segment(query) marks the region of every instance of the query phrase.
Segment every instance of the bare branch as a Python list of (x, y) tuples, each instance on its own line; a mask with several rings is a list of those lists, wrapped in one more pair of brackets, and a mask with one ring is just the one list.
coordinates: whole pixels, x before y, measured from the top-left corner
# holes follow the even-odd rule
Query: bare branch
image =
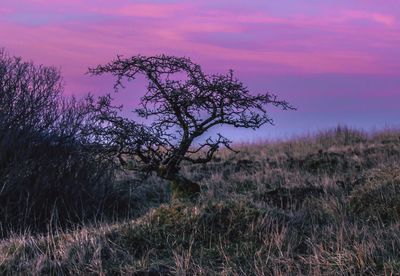
[[(194, 63), (190, 59), (163, 55), (148, 57), (138, 55), (127, 59), (119, 56), (108, 64), (89, 69), (89, 73), (93, 75), (100, 75), (109, 73), (116, 77), (115, 90), (123, 87), (123, 80), (129, 81), (134, 80), (138, 74), (144, 75), (149, 81), (146, 94), (141, 98), (141, 106), (135, 110), (139, 116), (150, 120), (149, 127), (118, 117), (114, 113), (110, 116), (102, 118), (107, 126), (105, 136), (107, 140), (114, 141), (111, 145), (120, 147), (121, 151), (131, 153), (137, 161), (147, 168), (155, 169), (160, 176), (168, 179), (179, 173), (180, 163), (184, 160), (194, 163), (208, 163), (221, 146), (233, 150), (230, 146), (231, 141), (219, 134), (215, 139), (209, 138), (203, 143), (193, 145), (194, 141), (216, 125), (230, 125), (234, 127), (257, 129), (266, 124), (273, 124), (273, 120), (268, 116), (267, 107), (272, 106), (286, 110), (294, 109), (288, 102), (279, 100), (275, 95), (268, 93), (254, 95), (239, 81), (235, 78), (232, 70), (225, 74), (206, 75), (199, 65)], [(135, 140), (131, 137), (140, 137)], [(123, 141), (117, 143), (116, 139)]]

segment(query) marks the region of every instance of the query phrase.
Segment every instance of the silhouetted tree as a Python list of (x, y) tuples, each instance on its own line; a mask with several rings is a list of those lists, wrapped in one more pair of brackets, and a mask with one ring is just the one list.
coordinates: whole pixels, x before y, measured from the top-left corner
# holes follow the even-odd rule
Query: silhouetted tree
[[(140, 73), (148, 79), (147, 91), (141, 99), (140, 107), (135, 110), (139, 116), (149, 120), (149, 124), (140, 124), (111, 112), (101, 114), (101, 119), (105, 127), (103, 131), (103, 138), (108, 141), (109, 148), (115, 150), (123, 163), (122, 155), (128, 155), (132, 157), (135, 163), (135, 169), (147, 172), (156, 172), (159, 177), (171, 181), (175, 192), (192, 194), (200, 191), (199, 186), (179, 174), (181, 162), (186, 161), (193, 163), (208, 163), (221, 146), (231, 149), (231, 141), (220, 134), (204, 139), (200, 139), (207, 131), (219, 125), (229, 125), (239, 128), (247, 128), (256, 129), (265, 124), (273, 124), (272, 120), (267, 113), (266, 107), (270, 105), (284, 109), (294, 109), (285, 101), (278, 100), (276, 96), (268, 93), (264, 94), (252, 95), (246, 87), (234, 77), (233, 73), (208, 75), (204, 73), (199, 65), (194, 63), (189, 59), (163, 55), (148, 57), (139, 55), (128, 58), (119, 57), (105, 65), (100, 65), (88, 71), (93, 75), (99, 75), (109, 73), (116, 77), (115, 90), (123, 86), (123, 80), (132, 81)], [(111, 97), (103, 97), (103, 104), (110, 106)]]
[[(113, 168), (115, 164), (107, 154), (98, 144), (99, 139), (93, 126), (98, 125), (95, 120), (102, 105), (95, 103), (92, 96), (82, 100), (63, 97), (63, 82), (59, 70), (53, 67), (37, 66), (18, 57), (9, 56), (5, 51), (0, 49), (0, 237), (11, 228), (23, 229), (28, 227), (45, 229), (48, 223), (62, 224), (74, 221), (83, 221), (85, 217), (92, 217), (97, 215), (103, 200), (109, 193), (113, 177)], [(98, 107), (95, 111), (92, 106)]]

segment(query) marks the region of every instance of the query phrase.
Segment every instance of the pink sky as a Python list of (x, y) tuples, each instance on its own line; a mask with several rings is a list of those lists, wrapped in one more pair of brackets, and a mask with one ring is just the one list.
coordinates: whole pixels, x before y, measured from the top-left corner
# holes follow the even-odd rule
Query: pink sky
[[(257, 132), (256, 137), (283, 137), (329, 127), (341, 123), (368, 129), (375, 127), (399, 126), (400, 101), (400, 4), (395, 0), (375, 1), (371, 0), (335, 0), (327, 1), (305, 0), (293, 1), (289, 0), (269, 1), (262, 0), (242, 1), (233, 0), (219, 1), (144, 1), (112, 0), (2, 0), (0, 6), (0, 47), (4, 47), (8, 52), (47, 65), (54, 65), (61, 68), (66, 82), (66, 93), (80, 95), (90, 92), (97, 94), (111, 91), (112, 86), (109, 78), (98, 79), (84, 75), (88, 67), (107, 62), (118, 54), (127, 56), (139, 54), (150, 55), (162, 53), (190, 57), (210, 73), (222, 72), (232, 68), (243, 81), (256, 92), (272, 91), (296, 105), (299, 111), (287, 113), (272, 111), (277, 126)], [(125, 91), (117, 95), (117, 101), (135, 104), (138, 95)], [(248, 138), (247, 132), (240, 132)], [(141, 88), (139, 84), (131, 88)]]

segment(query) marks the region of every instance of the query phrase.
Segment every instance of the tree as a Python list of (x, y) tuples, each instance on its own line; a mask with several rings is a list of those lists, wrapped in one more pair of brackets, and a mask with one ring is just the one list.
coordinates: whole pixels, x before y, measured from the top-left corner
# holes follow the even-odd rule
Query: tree
[[(275, 95), (269, 93), (254, 95), (238, 80), (234, 76), (232, 70), (227, 74), (218, 74), (208, 75), (204, 73), (199, 65), (194, 63), (188, 58), (184, 58), (162, 55), (149, 57), (137, 55), (130, 58), (119, 57), (107, 64), (88, 69), (91, 75), (99, 75), (110, 73), (117, 78), (113, 89), (123, 88), (124, 79), (128, 81), (134, 80), (140, 73), (148, 79), (147, 91), (141, 99), (140, 107), (135, 110), (138, 116), (149, 120), (149, 124), (141, 124), (129, 119), (105, 112), (100, 116), (104, 125), (103, 132), (106, 141), (117, 153), (123, 163), (122, 155), (131, 155), (135, 163), (135, 169), (147, 172), (156, 172), (159, 177), (171, 181), (174, 189), (180, 193), (191, 193), (200, 191), (199, 186), (179, 174), (180, 166), (183, 161), (194, 163), (206, 163), (212, 160), (213, 156), (221, 146), (232, 150), (230, 140), (220, 134), (205, 139), (201, 139), (207, 131), (219, 125), (229, 125), (239, 128), (257, 129), (266, 124), (273, 124), (272, 120), (267, 113), (266, 107), (270, 105), (284, 109), (294, 109), (289, 103), (277, 99)], [(103, 105), (110, 105), (111, 97), (103, 97)]]
[(45, 67), (41, 66), (35, 67), (31, 62), (24, 62), (20, 57), (9, 57), (4, 50), (0, 49), (0, 130), (3, 131), (17, 126), (21, 130), (32, 130), (41, 131), (52, 128), (57, 118), (57, 108), (53, 104), (59, 101), (62, 91), (62, 84), (59, 72), (54, 67)]
[(115, 164), (98, 146), (97, 141), (101, 140), (93, 130), (93, 125), (100, 125), (96, 122), (97, 116), (93, 109), (94, 103), (93, 96), (80, 100), (63, 97), (63, 82), (59, 69), (35, 64), (18, 57), (9, 56), (4, 50), (0, 49), (0, 237), (10, 229), (21, 230), (28, 226), (34, 229), (46, 229), (48, 222), (65, 225), (75, 221), (83, 221), (87, 218), (98, 216), (100, 208), (112, 210), (114, 206), (103, 206), (111, 189)]
[[(9, 56), (5, 50), (0, 49), (0, 131), (2, 139), (7, 131), (17, 131), (27, 138), (40, 137), (40, 139), (57, 139), (51, 143), (66, 144), (88, 144), (93, 140), (93, 136), (88, 135), (87, 126), (93, 126), (95, 117), (92, 113), (92, 106), (93, 98), (89, 96), (82, 100), (78, 100), (74, 97), (68, 98), (63, 97), (63, 80), (60, 72), (57, 68), (40, 65), (38, 66), (31, 62), (25, 61), (20, 57), (15, 57)], [(26, 137), (29, 133), (30, 137)]]

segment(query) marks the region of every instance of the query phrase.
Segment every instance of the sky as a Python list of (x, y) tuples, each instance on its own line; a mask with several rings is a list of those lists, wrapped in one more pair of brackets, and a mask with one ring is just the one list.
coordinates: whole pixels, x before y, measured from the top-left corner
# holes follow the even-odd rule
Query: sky
[[(87, 68), (106, 63), (119, 55), (123, 56), (164, 54), (189, 57), (208, 73), (223, 73), (232, 68), (237, 76), (253, 93), (272, 92), (297, 107), (297, 111), (284, 112), (272, 109), (270, 113), (276, 125), (264, 127), (256, 132), (230, 129), (216, 130), (225, 132), (235, 141), (253, 141), (265, 139), (286, 138), (311, 133), (341, 124), (368, 130), (396, 127), (400, 127), (400, 3), (396, 0), (377, 1), (373, 0), (255, 0), (149, 1), (115, 0), (0, 0), (0, 46), (13, 55), (21, 56), (38, 64), (50, 65), (60, 68), (64, 77), (66, 94), (82, 96), (89, 92), (97, 95), (112, 92), (112, 77), (92, 77), (86, 74)], [(116, 101), (124, 104), (127, 109), (133, 109), (145, 88), (141, 80), (128, 86), (129, 91), (122, 91), (115, 95)]]

